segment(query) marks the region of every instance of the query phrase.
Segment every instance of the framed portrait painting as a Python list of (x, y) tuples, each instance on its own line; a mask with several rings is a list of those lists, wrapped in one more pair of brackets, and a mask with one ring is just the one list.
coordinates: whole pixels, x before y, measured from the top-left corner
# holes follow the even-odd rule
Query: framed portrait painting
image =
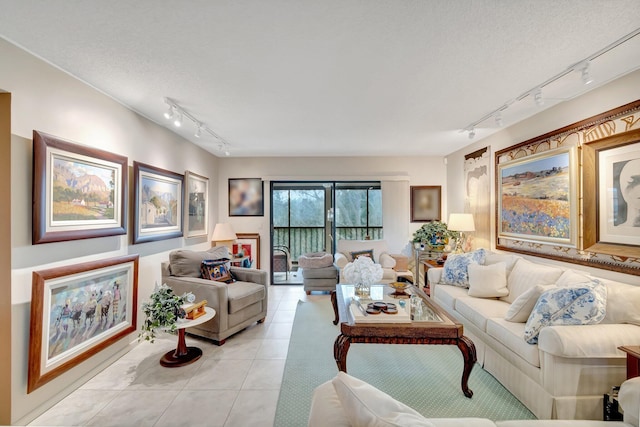
[(136, 330), (138, 270), (138, 254), (33, 272), (29, 354), (28, 393), (30, 393), (103, 349)]
[(410, 189), (411, 192), (410, 197), (411, 222), (418, 222), (441, 221), (441, 186), (411, 186)]
[(246, 257), (246, 262), (243, 262), (243, 267), (260, 269), (260, 235), (257, 233), (236, 233), (237, 238), (235, 243), (232, 244), (233, 255), (241, 254), (242, 257)]
[(264, 216), (263, 182), (262, 179), (258, 178), (229, 178), (229, 216)]
[(208, 235), (208, 229), (209, 179), (203, 176), (194, 173), (190, 171), (186, 171), (185, 176), (186, 185), (185, 200), (185, 237), (189, 238)]
[(134, 200), (135, 204), (133, 244), (173, 238), (183, 236), (183, 225), (184, 175), (134, 161), (134, 185), (135, 189)]
[(574, 147), (556, 149), (497, 164), (498, 184), (498, 218), (497, 225), (499, 238), (507, 238), (533, 242), (547, 243), (573, 247), (577, 246), (577, 202), (576, 151)]
[(126, 234), (126, 213), (128, 170), (127, 158), (110, 152), (69, 142), (47, 134), (33, 130), (33, 192), (32, 225), (32, 244), (37, 244)]

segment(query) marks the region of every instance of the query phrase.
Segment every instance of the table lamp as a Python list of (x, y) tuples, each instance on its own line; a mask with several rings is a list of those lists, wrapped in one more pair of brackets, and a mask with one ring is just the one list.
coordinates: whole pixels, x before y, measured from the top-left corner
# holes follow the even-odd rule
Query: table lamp
[(229, 250), (229, 254), (233, 253), (232, 252), (232, 246), (233, 242), (237, 239), (237, 237), (232, 227), (229, 223), (217, 223), (215, 226), (212, 237), (212, 241), (214, 244), (214, 246), (226, 246)]
[(462, 253), (465, 251), (463, 249), (466, 238), (464, 233), (467, 232), (475, 231), (474, 220), (472, 214), (464, 213), (453, 213), (450, 214), (447, 226), (449, 230), (456, 231), (460, 233), (460, 237), (456, 241), (456, 245), (453, 253)]

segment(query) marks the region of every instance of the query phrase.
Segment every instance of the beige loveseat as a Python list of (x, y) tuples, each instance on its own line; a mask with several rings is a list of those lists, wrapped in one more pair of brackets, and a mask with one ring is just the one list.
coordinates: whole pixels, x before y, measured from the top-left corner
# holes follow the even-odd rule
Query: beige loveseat
[(493, 421), (482, 418), (426, 418), (414, 410), (372, 386), (343, 372), (339, 372), (334, 379), (320, 385), (314, 391), (308, 423), (308, 427), (391, 426), (436, 427), (597, 427), (638, 427), (638, 419), (640, 411), (640, 377), (626, 381), (622, 386), (619, 393), (619, 401), (624, 413), (624, 422), (587, 421), (583, 420), (521, 420)]
[(335, 264), (340, 270), (340, 283), (345, 283), (342, 271), (347, 264), (353, 261), (352, 253), (363, 251), (372, 250), (374, 262), (380, 264), (383, 270), (383, 277), (380, 283), (388, 283), (396, 281), (400, 275), (412, 280), (412, 274), (408, 270), (399, 274), (394, 268), (396, 265), (396, 258), (401, 255), (390, 255), (388, 246), (385, 240), (346, 240), (342, 239), (337, 242), (336, 251), (334, 256)]
[(191, 291), (195, 296), (197, 301), (207, 300), (207, 305), (215, 309), (217, 313), (212, 320), (188, 329), (187, 332), (192, 334), (210, 339), (219, 345), (223, 345), (226, 338), (244, 329), (255, 322), (262, 323), (267, 315), (268, 291), (268, 279), (267, 272), (255, 269), (231, 267), (231, 272), (237, 278), (236, 282), (230, 284), (201, 278), (200, 266), (203, 260), (213, 260), (223, 258), (228, 258), (228, 249), (224, 247), (215, 247), (208, 251), (177, 250), (170, 253), (170, 261), (162, 263), (162, 280), (179, 295)]
[[(640, 338), (640, 286), (599, 278), (599, 282), (606, 286), (606, 315), (598, 324), (545, 326), (540, 331), (537, 345), (525, 342), (525, 328), (528, 316), (542, 291), (554, 287), (572, 287), (596, 279), (583, 272), (530, 261), (517, 255), (487, 252), (485, 266), (504, 264), (506, 279), (506, 292), (500, 297), (483, 297), (469, 296), (479, 291), (442, 283), (443, 268), (430, 268), (428, 272), (432, 298), (453, 317), (463, 323), (466, 336), (473, 340), (476, 346), (478, 362), (537, 416), (542, 419), (601, 419), (603, 394), (626, 379), (626, 354), (616, 348), (625, 345), (638, 345)], [(521, 305), (528, 297), (530, 306)], [(520, 319), (513, 319), (514, 314), (520, 315)]]

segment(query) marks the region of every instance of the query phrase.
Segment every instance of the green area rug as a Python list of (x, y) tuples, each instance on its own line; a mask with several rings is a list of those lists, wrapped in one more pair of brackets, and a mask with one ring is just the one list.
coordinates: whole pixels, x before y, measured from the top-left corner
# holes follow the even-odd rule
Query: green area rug
[[(347, 366), (349, 374), (371, 384), (430, 418), (453, 417), (481, 417), (493, 420), (518, 419), (535, 419), (534, 415), (496, 380), (478, 365), (474, 367), (469, 380), (469, 386), (475, 395), (470, 400), (463, 395), (460, 385), (463, 366), (462, 355), (456, 346), (415, 345), (352, 344), (348, 353)], [(333, 378), (338, 371), (333, 356), (333, 343), (339, 332), (339, 326), (332, 325), (333, 311), (328, 297), (326, 301), (308, 302), (299, 302), (295, 316), (275, 419), (275, 426), (306, 426), (313, 390), (319, 385)]]

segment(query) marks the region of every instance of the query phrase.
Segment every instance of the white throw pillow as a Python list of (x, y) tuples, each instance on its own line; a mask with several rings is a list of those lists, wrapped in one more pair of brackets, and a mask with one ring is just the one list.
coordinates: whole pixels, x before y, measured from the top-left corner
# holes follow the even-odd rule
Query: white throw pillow
[(588, 283), (591, 281), (591, 277), (589, 273), (571, 270), (572, 269), (566, 269), (562, 274), (556, 281), (556, 286), (563, 287), (575, 285), (584, 283)]
[(468, 295), (473, 297), (486, 298), (495, 298), (508, 295), (509, 291), (507, 287), (506, 270), (506, 262), (500, 262), (489, 265), (470, 264), (468, 267), (469, 285)]
[(506, 268), (507, 274), (511, 272), (517, 260), (523, 258), (517, 255), (500, 253), (488, 251), (485, 258), (485, 265), (495, 264), (499, 262), (503, 262), (506, 264)]
[(526, 323), (534, 307), (540, 296), (540, 295), (553, 286), (554, 285), (536, 285), (519, 296), (511, 305), (505, 316), (505, 320), (516, 323)]
[(634, 324), (640, 326), (640, 286), (633, 285), (606, 279), (599, 279), (607, 286), (607, 310), (605, 318), (602, 323), (612, 324), (623, 323)]
[(563, 270), (559, 268), (547, 266), (540, 264), (534, 263), (522, 258), (517, 261), (507, 280), (508, 284), (509, 294), (501, 299), (512, 304), (518, 297), (529, 289), (539, 284), (544, 285), (554, 284), (561, 275)]
[(425, 427), (436, 427), (416, 411), (374, 387), (343, 372), (338, 372), (337, 376), (332, 380), (336, 393), (351, 425), (356, 426), (387, 427), (402, 427), (406, 426)]

